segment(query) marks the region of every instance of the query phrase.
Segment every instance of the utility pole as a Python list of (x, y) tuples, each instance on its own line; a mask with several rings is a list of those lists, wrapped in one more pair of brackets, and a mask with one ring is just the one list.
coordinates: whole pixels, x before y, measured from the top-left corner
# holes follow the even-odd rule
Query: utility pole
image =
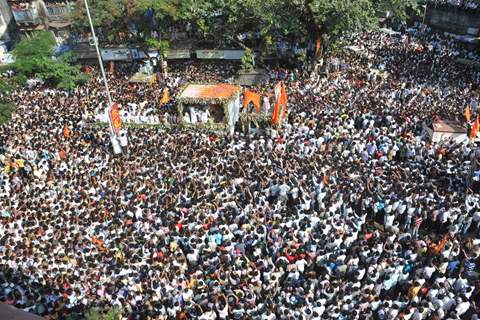
[(428, 4), (426, 4), (425, 3), (424, 8), (422, 23), (423, 25), (425, 24), (426, 14)]
[(110, 138), (114, 149), (114, 153), (118, 154), (122, 152), (121, 147), (116, 135), (112, 121), (111, 117), (109, 115), (109, 110), (113, 105), (113, 100), (112, 100), (104, 67), (99, 48), (98, 43), (93, 24), (87, 0), (84, 0), (85, 7), (91, 30), (97, 54), (99, 64), (104, 83), (108, 101), (108, 105), (105, 109), (105, 113), (107, 117), (109, 125), (110, 131)]

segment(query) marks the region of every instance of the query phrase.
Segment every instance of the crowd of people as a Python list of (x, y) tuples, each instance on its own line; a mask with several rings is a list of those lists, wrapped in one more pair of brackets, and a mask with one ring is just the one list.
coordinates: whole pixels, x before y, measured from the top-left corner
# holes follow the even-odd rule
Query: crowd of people
[(429, 0), (430, 3), (436, 6), (440, 5), (452, 7), (456, 8), (460, 8), (474, 11), (478, 10), (479, 6), (479, 5), (478, 1), (472, 0)]
[[(432, 142), (422, 128), (441, 118), (464, 121), (463, 112), (468, 103), (474, 118), (477, 113), (479, 72), (454, 62), (461, 51), (456, 44), (432, 34), (402, 32), (399, 36), (371, 32), (354, 35), (355, 52), (343, 52), (337, 57), (345, 67), (327, 74), (271, 68), (272, 83), (257, 89), (273, 91), (273, 82), (285, 79), (288, 95), (288, 116), (280, 128), (265, 128), (252, 134), (225, 135), (215, 131), (147, 128), (129, 129), (128, 147), (122, 155), (113, 156), (107, 129), (97, 125), (96, 118), (105, 100), (100, 76), (70, 93), (40, 86), (30, 90), (18, 89), (10, 98), (18, 105), (11, 122), (0, 127), (0, 301), (51, 319), (67, 319), (91, 309), (119, 307), (125, 319), (414, 319), (479, 319), (480, 197), (467, 184), (476, 150), (475, 143), (457, 144), (452, 141)], [(178, 121), (173, 108), (159, 105), (159, 87), (128, 84), (128, 76), (119, 70), (109, 77), (114, 100), (126, 108), (137, 105), (156, 116)], [(231, 81), (235, 66), (228, 64), (190, 62), (170, 65), (168, 85), (173, 94), (188, 81)]]

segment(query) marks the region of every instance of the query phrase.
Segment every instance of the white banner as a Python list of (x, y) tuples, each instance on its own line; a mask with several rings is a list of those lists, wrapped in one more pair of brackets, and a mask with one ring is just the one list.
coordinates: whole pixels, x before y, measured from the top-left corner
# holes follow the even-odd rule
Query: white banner
[(224, 54), (223, 50), (196, 50), (197, 58), (200, 59), (224, 59)]
[(190, 57), (190, 50), (188, 49), (170, 49), (168, 52), (167, 60), (168, 59), (189, 59)]
[(196, 50), (197, 58), (200, 59), (211, 59), (240, 60), (244, 55), (245, 51), (243, 50)]
[(105, 61), (125, 61), (132, 60), (132, 54), (130, 49), (102, 49), (101, 52), (102, 59)]
[(241, 60), (243, 57), (245, 53), (245, 51), (243, 50), (224, 50), (224, 59), (229, 60)]

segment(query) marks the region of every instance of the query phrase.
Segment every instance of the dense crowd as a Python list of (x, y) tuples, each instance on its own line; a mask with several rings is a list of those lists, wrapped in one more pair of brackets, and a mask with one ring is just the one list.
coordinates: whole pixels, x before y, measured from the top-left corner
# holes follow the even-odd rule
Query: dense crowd
[(476, 10), (480, 7), (478, 1), (472, 0), (429, 0), (430, 3), (436, 6), (440, 5), (452, 7), (456, 8), (460, 8), (468, 10)]
[[(432, 142), (422, 128), (441, 118), (462, 121), (464, 108), (470, 103), (474, 119), (477, 111), (479, 74), (471, 68), (454, 62), (460, 51), (453, 43), (430, 34), (389, 35), (373, 32), (355, 35), (354, 44), (359, 50), (337, 56), (343, 67), (327, 74), (271, 68), (272, 83), (260, 89), (272, 91), (273, 81), (286, 80), (288, 96), (288, 116), (281, 128), (260, 130), (253, 134), (226, 136), (214, 131), (146, 128), (128, 131), (129, 147), (122, 155), (113, 156), (107, 129), (97, 126), (95, 118), (104, 100), (100, 77), (69, 93), (38, 86), (31, 90), (17, 90), (11, 97), (18, 107), (11, 122), (0, 127), (0, 300), (51, 319), (61, 319), (94, 308), (120, 307), (126, 319), (474, 319), (479, 315), (480, 198), (467, 184), (477, 147), (472, 143), (457, 144), (452, 141)], [(119, 70), (109, 78), (114, 98), (125, 108), (133, 106), (151, 111), (153, 116), (175, 118), (174, 109), (159, 105), (160, 89), (143, 85), (129, 85), (127, 75)], [(188, 63), (171, 65), (168, 85), (173, 94), (187, 81), (231, 81), (234, 65)]]

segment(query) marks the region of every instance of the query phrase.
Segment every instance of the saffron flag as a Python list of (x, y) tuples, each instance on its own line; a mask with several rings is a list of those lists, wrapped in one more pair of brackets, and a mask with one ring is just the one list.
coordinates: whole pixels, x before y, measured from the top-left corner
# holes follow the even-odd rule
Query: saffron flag
[(281, 115), (282, 121), (284, 119), (287, 113), (287, 107), (286, 109), (288, 99), (286, 91), (286, 86), (284, 82), (282, 82), (281, 93), (280, 99), (282, 109), (281, 111)]
[(119, 135), (121, 128), (121, 120), (119, 111), (119, 107), (117, 103), (114, 103), (110, 109), (109, 112), (110, 121), (111, 121), (113, 128), (116, 134)]
[(468, 105), (465, 111), (465, 117), (467, 122), (470, 122), (471, 120), (471, 110), (470, 105)]
[[(276, 86), (275, 88), (276, 98), (275, 107), (272, 116), (272, 123), (277, 125), (281, 123), (286, 114), (287, 96), (285, 84), (283, 81), (282, 83)], [(277, 94), (278, 90), (280, 92)], [(279, 90), (277, 89), (279, 86)]]
[(255, 107), (256, 111), (259, 113), (261, 109), (261, 105), (260, 100), (261, 102), (261, 96), (258, 94), (254, 92), (247, 90), (246, 89), (244, 93), (243, 106), (244, 108), (248, 106), (249, 103), (252, 103)]
[(272, 122), (274, 125), (278, 125), (280, 122), (279, 113), (280, 115), (280, 102), (278, 98), (275, 103), (274, 112), (273, 110), (272, 118)]
[(163, 91), (163, 95), (160, 102), (161, 105), (164, 105), (170, 101), (169, 89), (166, 86), (165, 89)]
[(471, 139), (475, 139), (477, 137), (479, 128), (479, 122), (480, 120), (478, 114), (476, 118), (476, 119), (470, 133), (470, 137)]
[(321, 48), (321, 39), (319, 38), (317, 38), (315, 48), (315, 56), (318, 56), (320, 52)]

